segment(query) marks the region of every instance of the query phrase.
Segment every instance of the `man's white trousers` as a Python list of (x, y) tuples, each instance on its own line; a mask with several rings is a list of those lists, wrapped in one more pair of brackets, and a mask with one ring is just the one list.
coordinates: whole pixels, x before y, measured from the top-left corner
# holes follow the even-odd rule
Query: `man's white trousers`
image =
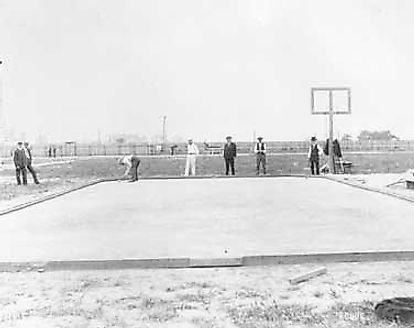
[(185, 170), (185, 176), (189, 176), (190, 174), (194, 176), (196, 171), (196, 155), (187, 155), (187, 158)]

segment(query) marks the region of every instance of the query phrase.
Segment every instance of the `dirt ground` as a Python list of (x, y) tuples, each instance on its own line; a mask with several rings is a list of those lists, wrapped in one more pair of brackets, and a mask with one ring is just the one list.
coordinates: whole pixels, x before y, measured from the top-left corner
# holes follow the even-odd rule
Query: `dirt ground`
[(242, 268), (154, 270), (48, 272), (0, 273), (0, 327), (28, 327), (32, 328), (71, 327), (168, 327), (240, 327), (244, 328), (293, 327), (395, 327), (400, 325), (377, 321), (373, 312), (374, 304), (382, 299), (398, 296), (414, 296), (414, 262), (378, 263), (361, 264), (353, 263), (327, 265), (328, 273), (297, 285), (291, 285), (288, 279), (317, 268), (313, 265), (279, 266)]

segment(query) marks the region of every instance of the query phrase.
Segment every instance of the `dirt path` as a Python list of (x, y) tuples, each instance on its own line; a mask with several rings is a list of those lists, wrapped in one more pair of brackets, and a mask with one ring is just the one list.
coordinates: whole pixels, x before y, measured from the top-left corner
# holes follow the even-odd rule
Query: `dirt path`
[(328, 274), (298, 285), (290, 285), (287, 279), (312, 269), (316, 266), (286, 266), (224, 269), (147, 270), (23, 273), (4, 273), (0, 275), (0, 327), (28, 327), (32, 328), (71, 327), (224, 327), (262, 328), (273, 327), (397, 327), (376, 321), (373, 312), (374, 303), (384, 298), (414, 295), (414, 262), (398, 262), (391, 265), (384, 263), (327, 265)]

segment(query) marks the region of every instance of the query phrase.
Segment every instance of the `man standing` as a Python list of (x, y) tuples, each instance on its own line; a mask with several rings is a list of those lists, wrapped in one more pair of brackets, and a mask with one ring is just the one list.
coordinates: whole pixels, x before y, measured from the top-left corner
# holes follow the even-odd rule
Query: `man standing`
[(125, 179), (130, 173), (132, 177), (130, 181), (131, 182), (139, 181), (138, 180), (138, 168), (140, 163), (140, 159), (137, 156), (133, 155), (127, 155), (123, 157), (117, 162), (121, 165), (125, 165), (126, 166), (126, 170), (123, 176)]
[(229, 175), (229, 168), (231, 167), (232, 176), (233, 175), (235, 175), (235, 170), (234, 165), (237, 154), (236, 144), (232, 142), (232, 138), (233, 137), (230, 136), (226, 137), (227, 142), (224, 148), (224, 155), (226, 170), (226, 175)]
[(255, 148), (256, 158), (257, 168), (256, 175), (259, 175), (260, 168), (260, 164), (261, 164), (263, 169), (263, 173), (266, 174), (266, 144), (262, 142), (263, 138), (264, 137), (257, 137), (258, 141), (256, 144)]
[(185, 176), (189, 176), (190, 175), (195, 176), (196, 168), (196, 158), (199, 153), (199, 151), (198, 147), (194, 144), (192, 139), (188, 139), (187, 152), (187, 158), (185, 170)]
[(23, 143), (18, 141), (16, 150), (14, 152), (14, 162), (16, 169), (16, 175), (17, 185), (21, 185), (21, 177), (22, 175), (23, 185), (27, 185), (27, 158), (25, 152), (23, 148)]
[(320, 174), (319, 169), (319, 157), (322, 155), (323, 151), (321, 147), (317, 143), (317, 138), (313, 136), (311, 139), (311, 144), (309, 148), (308, 157), (309, 163), (310, 161), (311, 171), (312, 175), (318, 175)]
[(33, 178), (35, 184), (39, 184), (39, 183), (36, 172), (35, 171), (32, 166), (32, 155), (30, 147), (28, 142), (25, 142), (24, 145), (24, 149), (27, 160), (27, 169), (31, 174)]

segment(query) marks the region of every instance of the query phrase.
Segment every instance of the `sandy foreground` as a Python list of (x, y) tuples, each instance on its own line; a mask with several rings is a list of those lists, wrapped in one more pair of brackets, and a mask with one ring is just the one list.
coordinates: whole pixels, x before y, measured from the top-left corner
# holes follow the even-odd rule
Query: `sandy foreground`
[[(273, 327), (396, 327), (401, 325), (376, 321), (373, 311), (375, 303), (385, 298), (400, 296), (414, 296), (414, 262), (350, 263), (325, 265), (329, 273), (298, 285), (291, 285), (288, 279), (319, 267), (311, 265), (211, 269), (93, 271), (30, 272), (10, 273), (0, 273), (0, 327), (103, 327), (199, 327), (203, 328), (224, 327), (268, 328)], [(385, 188), (386, 184), (398, 181), (400, 174), (373, 174), (369, 175), (350, 175), (339, 177), (355, 183), (400, 193), (414, 198), (414, 191), (405, 189), (403, 183)], [(2, 201), (1, 205), (5, 208), (28, 200), (29, 191), (20, 197)], [(30, 200), (42, 194), (52, 192), (51, 185), (43, 184), (39, 190), (32, 187), (38, 193), (29, 195)], [(57, 184), (61, 189), (61, 180)]]
[(329, 273), (297, 285), (291, 285), (288, 279), (319, 267), (314, 265), (276, 266), (243, 268), (154, 270), (97, 271), (80, 271), (0, 273), (0, 327), (220, 327), (397, 327), (391, 323), (377, 322), (372, 307), (381, 299), (397, 296), (414, 296), (414, 262), (395, 262), (390, 263), (354, 263), (325, 265)]

